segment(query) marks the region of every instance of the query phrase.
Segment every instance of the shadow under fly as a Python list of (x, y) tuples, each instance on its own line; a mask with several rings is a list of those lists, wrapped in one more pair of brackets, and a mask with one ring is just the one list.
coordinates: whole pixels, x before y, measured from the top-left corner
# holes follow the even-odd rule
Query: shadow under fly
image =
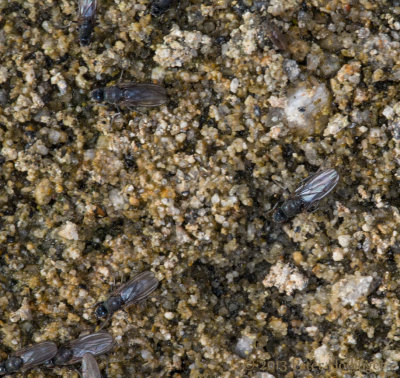
[(283, 201), (278, 202), (272, 210), (273, 212), (273, 220), (278, 223), (284, 223), (301, 212), (305, 211), (310, 212), (316, 210), (319, 202), (333, 190), (339, 181), (339, 175), (336, 170), (329, 168), (330, 169), (319, 170), (314, 174), (303, 180), (301, 184), (294, 192), (290, 194), (289, 198)]
[(130, 280), (112, 292), (109, 298), (102, 302), (98, 303), (95, 313), (98, 318), (106, 318), (100, 329), (102, 329), (107, 322), (115, 312), (121, 309), (124, 309), (132, 305), (144, 301), (157, 287), (159, 282), (155, 277), (153, 273), (149, 271), (145, 271), (135, 276)]

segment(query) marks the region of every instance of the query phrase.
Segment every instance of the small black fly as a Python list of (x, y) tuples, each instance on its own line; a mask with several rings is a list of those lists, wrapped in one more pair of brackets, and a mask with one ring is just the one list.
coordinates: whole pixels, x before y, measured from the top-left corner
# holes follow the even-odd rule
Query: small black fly
[(6, 361), (0, 363), (0, 375), (4, 375), (17, 372), (25, 372), (30, 369), (36, 366), (43, 364), (48, 361), (52, 359), (57, 353), (57, 345), (53, 342), (49, 341), (45, 341), (22, 349), (13, 353)]
[(127, 83), (122, 83), (114, 86), (99, 88), (92, 91), (91, 94), (92, 99), (98, 102), (106, 102), (118, 106), (146, 106), (144, 107), (158, 106), (164, 104), (167, 100), (166, 91), (164, 87), (154, 84), (144, 84), (129, 82)]
[(102, 318), (111, 317), (113, 313), (121, 309), (142, 301), (146, 299), (157, 287), (159, 282), (155, 277), (153, 273), (149, 271), (145, 271), (135, 276), (129, 281), (111, 293), (110, 297), (105, 301), (100, 303), (94, 312), (98, 318)]
[(114, 344), (112, 336), (106, 332), (102, 331), (82, 336), (75, 340), (69, 342), (60, 347), (57, 353), (52, 360), (52, 365), (68, 365), (80, 362), (86, 353), (90, 353), (91, 355), (96, 356), (106, 353), (111, 350)]
[(306, 179), (302, 183), (290, 196), (288, 199), (283, 202), (281, 206), (276, 209), (273, 214), (273, 220), (278, 223), (282, 223), (287, 221), (298, 214), (303, 211), (311, 211), (317, 207), (319, 201), (331, 192), (337, 184), (339, 180), (339, 175), (335, 169), (326, 169), (317, 172)]
[(79, 3), (78, 14), (80, 27), (79, 30), (79, 39), (82, 46), (89, 46), (91, 39), (91, 35), (93, 31), (96, 19), (97, 7), (97, 0), (80, 0)]

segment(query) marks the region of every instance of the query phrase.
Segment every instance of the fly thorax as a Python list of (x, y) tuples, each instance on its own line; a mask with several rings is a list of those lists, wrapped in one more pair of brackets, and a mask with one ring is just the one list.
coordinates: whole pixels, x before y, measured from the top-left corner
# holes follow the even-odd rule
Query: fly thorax
[(54, 363), (57, 365), (64, 364), (68, 362), (73, 356), (73, 352), (72, 349), (64, 347), (61, 347), (58, 351), (57, 355), (54, 358)]
[(296, 215), (299, 211), (300, 213), (303, 203), (300, 199), (290, 199), (284, 203), (281, 208), (282, 211), (289, 217)]
[(112, 297), (107, 300), (105, 304), (107, 309), (110, 312), (108, 313), (112, 313), (118, 310), (122, 307), (123, 303), (123, 298), (122, 300), (121, 296), (115, 296), (117, 297)]
[(122, 99), (122, 95), (123, 91), (117, 87), (109, 87), (105, 92), (105, 100), (110, 103), (115, 104), (117, 104)]

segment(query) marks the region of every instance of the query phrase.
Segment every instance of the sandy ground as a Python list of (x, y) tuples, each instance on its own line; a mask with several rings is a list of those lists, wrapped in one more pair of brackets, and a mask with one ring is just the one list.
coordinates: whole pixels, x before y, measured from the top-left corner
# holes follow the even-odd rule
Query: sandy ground
[[(141, 271), (152, 270), (161, 284), (146, 302), (115, 314), (107, 328), (116, 341), (112, 352), (98, 359), (104, 377), (273, 377), (356, 376), (372, 372), (381, 377), (398, 377), (400, 354), (399, 142), (400, 138), (400, 1), (301, 0), (175, 1), (163, 15), (152, 16), (150, 0), (100, 1), (93, 41), (87, 48), (78, 43), (77, 2), (48, 0), (0, 1), (0, 359), (27, 345), (50, 339), (60, 345), (98, 327), (93, 306), (113, 288)], [(293, 191), (302, 180), (322, 167), (336, 168), (342, 179), (314, 213), (301, 213), (283, 225), (273, 223), (270, 210), (284, 195), (281, 185)], [(157, 83), (166, 87), (169, 102), (155, 108), (120, 108), (94, 103), (90, 98), (90, 90), (121, 82)], [(76, 370), (36, 368), (27, 377), (78, 377)]]

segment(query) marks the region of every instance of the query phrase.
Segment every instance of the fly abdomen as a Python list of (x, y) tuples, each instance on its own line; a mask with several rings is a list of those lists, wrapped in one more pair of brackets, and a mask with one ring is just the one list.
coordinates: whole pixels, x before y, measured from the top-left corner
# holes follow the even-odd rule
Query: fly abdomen
[(79, 32), (79, 40), (82, 46), (86, 46), (90, 44), (92, 32), (96, 21), (97, 7), (97, 0), (79, 0), (78, 14), (80, 27)]
[(91, 39), (91, 35), (93, 31), (94, 26), (92, 22), (88, 20), (85, 20), (82, 24), (79, 31), (79, 39), (82, 46), (88, 46), (90, 43)]

